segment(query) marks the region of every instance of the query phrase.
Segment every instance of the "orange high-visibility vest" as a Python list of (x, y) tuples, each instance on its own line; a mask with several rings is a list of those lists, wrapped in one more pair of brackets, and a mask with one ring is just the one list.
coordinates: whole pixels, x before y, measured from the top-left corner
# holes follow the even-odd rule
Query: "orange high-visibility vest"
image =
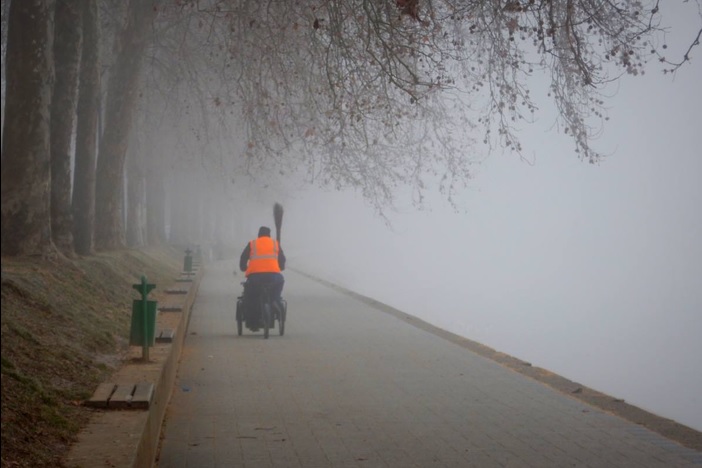
[(269, 237), (263, 236), (249, 242), (250, 250), (250, 255), (245, 275), (247, 276), (252, 273), (256, 273), (281, 272), (278, 262), (278, 258), (279, 246), (277, 241)]

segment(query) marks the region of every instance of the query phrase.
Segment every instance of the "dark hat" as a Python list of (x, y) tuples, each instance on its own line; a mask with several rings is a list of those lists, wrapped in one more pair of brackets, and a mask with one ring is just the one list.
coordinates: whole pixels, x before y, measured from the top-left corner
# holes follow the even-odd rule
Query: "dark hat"
[(271, 232), (270, 228), (265, 226), (261, 226), (259, 229), (258, 233), (258, 237), (265, 236), (270, 236)]

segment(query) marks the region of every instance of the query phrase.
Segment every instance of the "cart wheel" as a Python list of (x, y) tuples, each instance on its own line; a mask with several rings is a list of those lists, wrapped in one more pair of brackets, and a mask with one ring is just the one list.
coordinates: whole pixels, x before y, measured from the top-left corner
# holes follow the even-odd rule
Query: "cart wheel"
[(281, 301), (282, 305), (282, 310), (279, 311), (279, 335), (282, 336), (284, 335), (285, 327), (286, 314), (287, 304), (285, 301)]
[(267, 339), (269, 338), (270, 323), (272, 319), (271, 314), (271, 308), (270, 303), (264, 302), (262, 305), (262, 317), (264, 333), (264, 338)]
[(242, 301), (238, 299), (236, 307), (236, 314), (237, 330), (238, 336), (242, 336), (243, 326), (243, 310)]

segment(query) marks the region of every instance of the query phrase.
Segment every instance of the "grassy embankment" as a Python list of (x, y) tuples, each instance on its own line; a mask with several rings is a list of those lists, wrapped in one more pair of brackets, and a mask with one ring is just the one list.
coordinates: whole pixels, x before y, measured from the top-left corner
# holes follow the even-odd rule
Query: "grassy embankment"
[(2, 259), (2, 291), (1, 334), (2, 467), (60, 467), (62, 458), (80, 430), (88, 421), (92, 412), (81, 403), (90, 397), (98, 384), (108, 379), (113, 372), (120, 367), (127, 354), (132, 300), (141, 297), (131, 285), (139, 283), (142, 275), (157, 287), (148, 297), (158, 300), (182, 269), (183, 252), (171, 246), (150, 249), (107, 252), (84, 258), (49, 261), (37, 259)]

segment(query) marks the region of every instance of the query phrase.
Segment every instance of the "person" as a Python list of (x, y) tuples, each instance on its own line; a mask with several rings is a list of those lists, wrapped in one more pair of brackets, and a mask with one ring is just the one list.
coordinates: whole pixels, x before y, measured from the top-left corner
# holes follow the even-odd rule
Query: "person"
[(274, 304), (282, 311), (282, 292), (284, 285), (284, 278), (281, 272), (285, 269), (286, 257), (278, 242), (270, 237), (271, 231), (269, 227), (261, 226), (258, 232), (258, 237), (248, 243), (242, 252), (240, 259), (240, 270), (245, 272), (246, 279), (244, 293), (245, 299), (248, 294), (255, 293), (258, 286), (262, 284), (274, 284), (271, 291)]

